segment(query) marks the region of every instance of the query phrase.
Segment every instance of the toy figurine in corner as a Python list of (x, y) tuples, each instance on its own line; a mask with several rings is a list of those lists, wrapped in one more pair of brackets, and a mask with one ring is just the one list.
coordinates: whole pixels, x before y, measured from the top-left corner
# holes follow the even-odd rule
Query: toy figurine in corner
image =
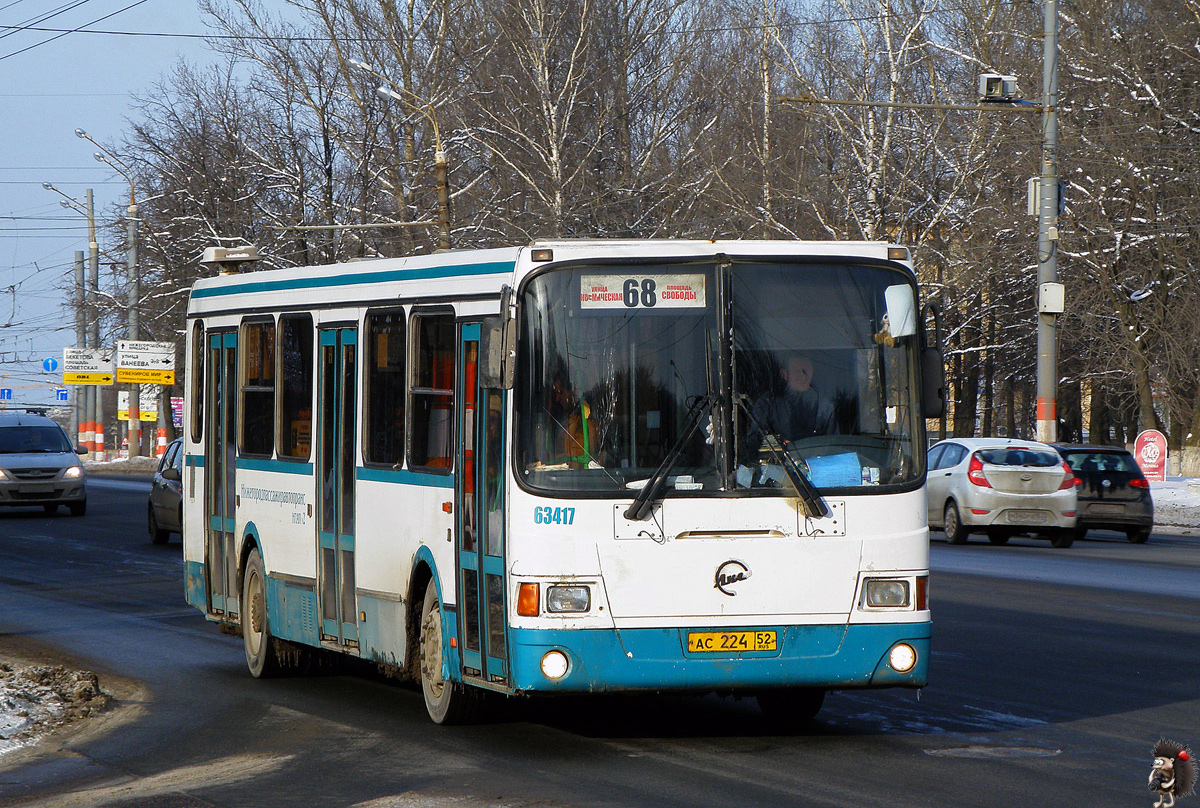
[(1173, 808), (1176, 797), (1188, 796), (1193, 792), (1197, 776), (1197, 768), (1189, 750), (1185, 746), (1164, 738), (1158, 741), (1153, 751), (1154, 759), (1148, 785), (1149, 789), (1158, 793), (1160, 797), (1153, 808)]

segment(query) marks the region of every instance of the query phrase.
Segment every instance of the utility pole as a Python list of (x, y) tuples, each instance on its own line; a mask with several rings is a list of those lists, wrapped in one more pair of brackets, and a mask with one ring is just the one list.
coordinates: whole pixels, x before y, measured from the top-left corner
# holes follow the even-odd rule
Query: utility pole
[[(89, 244), (88, 287), (91, 304), (88, 309), (90, 333), (90, 346), (97, 351), (100, 347), (99, 318), (99, 250), (96, 238), (93, 197), (93, 191), (89, 187), (86, 191), (85, 201), (89, 228)], [(102, 392), (99, 386), (89, 386), (90, 408), (90, 419), (94, 433), (94, 460), (105, 461), (105, 426), (102, 410)]]
[(1036, 390), (1037, 441), (1052, 442), (1057, 439), (1057, 319), (1060, 307), (1047, 305), (1047, 284), (1058, 284), (1057, 266), (1059, 191), (1057, 150), (1058, 26), (1057, 0), (1044, 0), (1044, 32), (1042, 118), (1043, 141), (1040, 180), (1039, 219), (1037, 254), (1038, 306)]
[[(84, 309), (85, 255), (84, 251), (76, 251), (74, 269), (75, 343), (77, 347), (87, 348), (86, 333), (86, 315)], [(89, 423), (87, 386), (75, 385), (75, 399), (76, 443), (83, 446), (91, 451), (91, 440), (88, 436)]]
[[(129, 202), (127, 209), (127, 269), (128, 305), (127, 325), (128, 339), (134, 341), (139, 340), (138, 306), (140, 298), (140, 281), (137, 250), (138, 208), (135, 198), (135, 188), (132, 171), (129, 167), (101, 145), (82, 129), (75, 129), (77, 136), (93, 143), (100, 151), (93, 154), (96, 160), (108, 164), (128, 181), (130, 189)], [(140, 384), (130, 384), (130, 395), (128, 430), (129, 458), (140, 456)]]

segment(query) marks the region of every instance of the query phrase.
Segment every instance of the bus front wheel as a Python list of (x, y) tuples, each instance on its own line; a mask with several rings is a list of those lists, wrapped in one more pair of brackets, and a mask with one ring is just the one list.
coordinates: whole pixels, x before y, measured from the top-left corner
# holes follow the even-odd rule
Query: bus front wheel
[(481, 694), (478, 690), (461, 685), (447, 679), (443, 675), (445, 648), (443, 642), (443, 614), (435, 583), (431, 580), (426, 589), (423, 601), (419, 632), (419, 666), (421, 687), (427, 712), (435, 723), (443, 725), (470, 723), (476, 720), (480, 707)]
[(254, 548), (247, 559), (243, 579), (241, 610), (240, 618), (246, 661), (251, 674), (257, 678), (267, 678), (279, 675), (284, 668), (277, 652), (276, 644), (270, 634), (266, 600), (264, 567), (259, 550)]

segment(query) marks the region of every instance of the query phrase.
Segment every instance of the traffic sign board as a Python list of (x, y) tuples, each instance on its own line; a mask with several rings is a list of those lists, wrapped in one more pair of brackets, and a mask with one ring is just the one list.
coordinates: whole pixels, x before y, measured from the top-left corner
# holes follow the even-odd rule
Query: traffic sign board
[(52, 357), (46, 357), (43, 362), (43, 367), (46, 372), (52, 373), (58, 369), (58, 360)]
[(13, 390), (10, 388), (0, 388), (0, 400), (13, 400)]
[(174, 383), (174, 368), (175, 348), (174, 343), (122, 340), (118, 342), (116, 365), (117, 369), (117, 382), (122, 383), (150, 383), (170, 385)]
[(112, 385), (114, 379), (113, 353), (111, 349), (97, 349), (65, 348), (63, 356), (63, 383), (68, 384)]
[(69, 391), (65, 388), (56, 388), (56, 401), (61, 402), (65, 402), (69, 401)]

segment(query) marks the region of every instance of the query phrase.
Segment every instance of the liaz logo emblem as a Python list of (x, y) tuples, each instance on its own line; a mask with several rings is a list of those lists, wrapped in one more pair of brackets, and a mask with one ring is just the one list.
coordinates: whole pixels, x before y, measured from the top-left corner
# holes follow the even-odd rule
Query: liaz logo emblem
[(715, 588), (727, 596), (736, 596), (737, 592), (731, 591), (731, 587), (751, 577), (752, 573), (744, 563), (736, 560), (729, 560), (717, 567), (715, 578)]

